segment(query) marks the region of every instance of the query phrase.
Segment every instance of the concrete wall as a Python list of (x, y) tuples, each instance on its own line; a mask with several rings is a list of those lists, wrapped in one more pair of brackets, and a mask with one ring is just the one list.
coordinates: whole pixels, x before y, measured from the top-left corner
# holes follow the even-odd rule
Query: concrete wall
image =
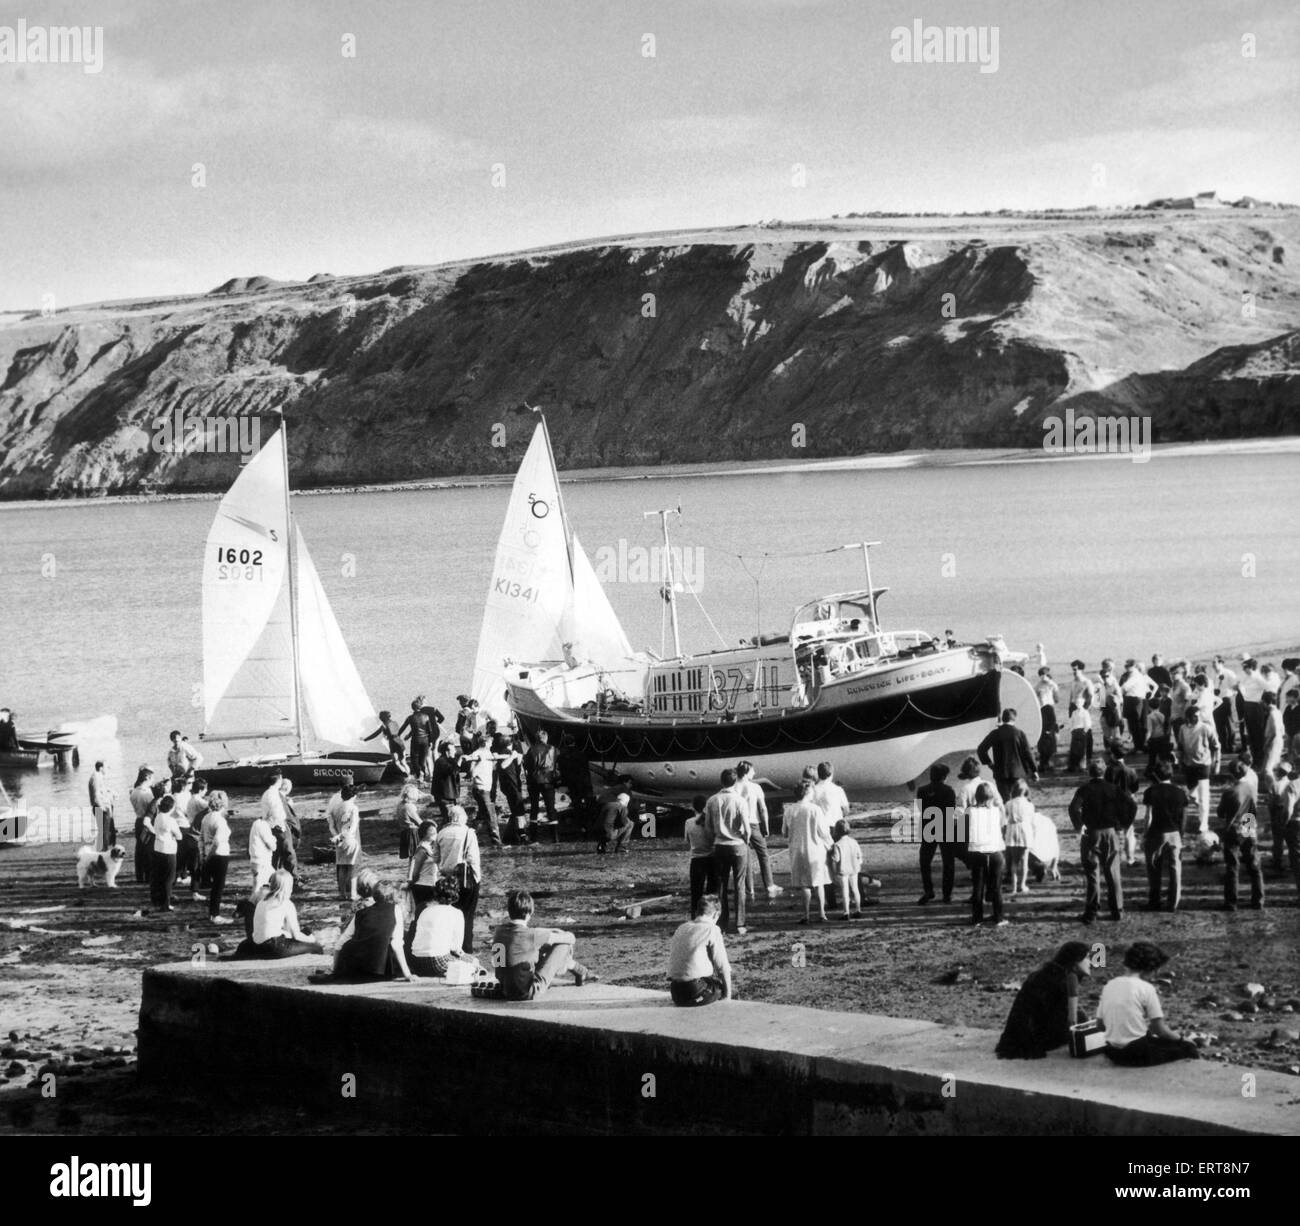
[(154, 1086), (196, 1084), (235, 1103), (274, 1095), (356, 1128), (386, 1123), (408, 1130), (461, 1133), (930, 1135), (934, 1134), (1191, 1135), (1236, 1132), (1295, 1135), (1300, 1129), (1296, 1078), (1259, 1073), (1253, 1097), (1243, 1097), (1242, 1069), (1190, 1062), (1153, 1070), (1117, 1070), (1102, 1058), (1001, 1062), (992, 1055), (995, 1033), (952, 1029), (918, 1021), (745, 1002), (721, 1003), (702, 1010), (674, 1009), (665, 994), (603, 985), (558, 986), (541, 1001), (518, 1004), (474, 1000), (467, 990), (431, 983), (311, 987), (305, 978), (325, 960), (311, 957), (278, 964), (222, 963), (165, 966), (145, 971), (139, 1035), (139, 1075)]

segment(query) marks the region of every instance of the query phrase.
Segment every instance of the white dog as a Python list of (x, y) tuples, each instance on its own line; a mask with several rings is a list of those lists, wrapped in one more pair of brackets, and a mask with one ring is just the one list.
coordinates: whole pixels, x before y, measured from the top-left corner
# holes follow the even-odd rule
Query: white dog
[(125, 859), (125, 850), (119, 846), (114, 846), (104, 853), (97, 852), (92, 846), (86, 845), (79, 849), (77, 861), (77, 876), (80, 889), (86, 889), (102, 879), (108, 888), (116, 888), (116, 878)]

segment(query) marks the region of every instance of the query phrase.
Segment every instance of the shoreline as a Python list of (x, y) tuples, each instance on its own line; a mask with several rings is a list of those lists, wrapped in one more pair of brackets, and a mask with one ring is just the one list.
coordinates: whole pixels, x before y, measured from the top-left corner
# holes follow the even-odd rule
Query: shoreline
[[(648, 466), (581, 468), (560, 472), (561, 484), (595, 484), (604, 482), (733, 477), (764, 473), (778, 475), (810, 473), (995, 466), (1034, 463), (1143, 462), (1190, 456), (1300, 454), (1300, 435), (1232, 440), (1152, 444), (1147, 460), (1127, 452), (1051, 455), (1039, 448), (956, 448), (796, 460), (781, 459), (765, 460), (705, 461)], [(348, 484), (291, 490), (291, 496), (298, 497), (488, 488), (512, 485), (515, 473), (465, 474), (369, 484)], [(66, 495), (47, 498), (0, 499), (0, 511), (94, 505), (218, 501), (226, 491), (214, 491)]]

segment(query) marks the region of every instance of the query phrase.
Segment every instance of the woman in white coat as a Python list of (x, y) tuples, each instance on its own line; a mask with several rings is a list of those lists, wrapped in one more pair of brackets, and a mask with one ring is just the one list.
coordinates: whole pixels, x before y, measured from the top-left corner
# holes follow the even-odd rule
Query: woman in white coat
[(791, 872), (791, 885), (799, 890), (803, 898), (805, 914), (800, 923), (809, 924), (811, 899), (815, 891), (821, 921), (827, 923), (823, 887), (831, 882), (828, 855), (833, 845), (831, 830), (825, 811), (811, 799), (813, 784), (805, 779), (800, 782), (796, 792), (796, 803), (787, 809), (783, 821), (783, 831), (788, 841)]

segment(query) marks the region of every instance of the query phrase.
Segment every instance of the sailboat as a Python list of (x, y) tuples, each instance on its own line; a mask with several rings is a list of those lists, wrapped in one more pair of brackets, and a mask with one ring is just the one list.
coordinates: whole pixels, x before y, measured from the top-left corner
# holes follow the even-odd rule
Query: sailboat
[(933, 762), (969, 754), (1008, 706), (1019, 710), (1019, 726), (1033, 743), (1040, 733), (1039, 707), (1031, 685), (1009, 665), (1026, 657), (1009, 652), (1000, 634), (978, 644), (948, 644), (920, 630), (884, 630), (877, 603), (888, 589), (873, 587), (869, 549), (878, 542), (858, 544), (866, 566), (866, 588), (819, 596), (794, 610), (787, 632), (758, 635), (736, 647), (687, 654), (681, 647), (667, 527), (669, 512), (660, 512), (669, 571), (663, 593), (672, 613), (674, 654), (667, 658), (633, 650), (565, 514), (545, 419), (538, 424), (517, 476), (498, 547), (476, 662), (474, 696), (500, 722), (512, 715), (527, 736), (545, 728), (551, 741), (586, 759), (597, 781), (627, 783), (642, 799), (674, 803), (716, 786), (721, 770), (744, 758), (753, 762), (757, 781), (774, 796), (792, 795), (806, 765), (831, 760), (837, 780), (854, 800), (879, 797), (921, 778)]
[[(238, 742), (257, 742), (257, 752), (199, 768), (211, 787), (260, 787), (272, 767), (298, 785), (335, 786), (342, 782), (377, 783), (388, 765), (388, 756), (359, 750), (311, 752), (307, 722), (318, 740), (342, 746), (357, 744), (378, 718), (357, 671), (289, 505), (286, 427), (282, 417), (272, 435), (249, 461), (221, 503), (203, 548), (203, 689), (205, 724), (201, 739), (228, 748)], [(293, 748), (266, 753), (265, 742), (290, 739)]]

